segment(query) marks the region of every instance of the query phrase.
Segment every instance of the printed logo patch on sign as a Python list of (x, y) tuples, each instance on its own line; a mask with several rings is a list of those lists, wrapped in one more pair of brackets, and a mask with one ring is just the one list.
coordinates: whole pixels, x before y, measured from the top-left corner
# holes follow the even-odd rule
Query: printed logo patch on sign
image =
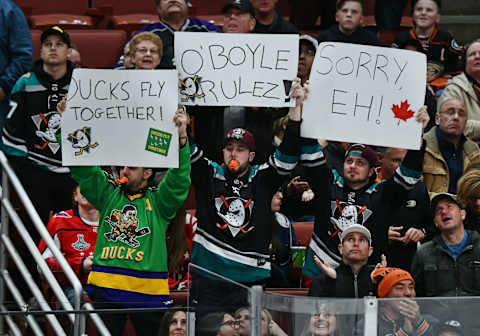
[(168, 152), (172, 136), (172, 134), (151, 128), (150, 127), (149, 133), (147, 139), (145, 150), (162, 155), (168, 156)]

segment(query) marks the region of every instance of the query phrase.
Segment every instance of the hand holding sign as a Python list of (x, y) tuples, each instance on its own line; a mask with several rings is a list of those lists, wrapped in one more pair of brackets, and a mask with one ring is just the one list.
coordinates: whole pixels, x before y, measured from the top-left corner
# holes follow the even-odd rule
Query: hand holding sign
[(182, 147), (186, 144), (187, 138), (187, 126), (186, 128), (187, 123), (187, 119), (185, 111), (183, 108), (178, 108), (174, 116), (173, 120), (175, 124), (178, 128), (179, 142)]
[(141, 167), (178, 167), (178, 146), (179, 136), (186, 142), (186, 118), (183, 112), (174, 114), (178, 105), (177, 86), (178, 79), (176, 70), (136, 70), (122, 71), (83, 69), (76, 69), (73, 74), (66, 106), (64, 102), (60, 102), (57, 107), (60, 113), (64, 111), (62, 119), (62, 158), (64, 166), (87, 165), (111, 165)]
[(422, 135), (424, 131), (430, 120), (430, 118), (427, 111), (427, 106), (423, 105), (417, 113), (416, 116), (416, 121), (422, 124)]
[(64, 110), (65, 112), (67, 102), (67, 98), (68, 97), (64, 96), (61, 101), (57, 104), (57, 112), (61, 115), (63, 115)]
[(295, 99), (296, 103), (295, 107), (291, 107), (289, 110), (289, 119), (296, 121), (300, 121), (302, 117), (302, 109), (303, 103), (307, 97), (309, 92), (309, 81), (306, 81), (302, 87), (300, 79), (297, 76), (293, 81), (292, 86), (290, 90), (289, 97)]

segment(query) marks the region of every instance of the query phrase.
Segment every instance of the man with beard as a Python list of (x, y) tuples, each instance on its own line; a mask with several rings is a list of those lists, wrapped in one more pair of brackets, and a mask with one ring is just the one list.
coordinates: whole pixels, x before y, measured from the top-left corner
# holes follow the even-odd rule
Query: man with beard
[[(189, 148), (187, 146), (186, 116), (182, 108), (175, 112), (173, 120), (178, 129), (179, 149), (179, 168), (170, 168), (159, 184), (155, 177), (155, 169), (142, 167), (124, 166), (120, 172), (121, 179), (117, 180), (107, 174), (98, 166), (69, 166), (72, 175), (79, 184), (83, 195), (101, 213), (96, 245), (86, 290), (93, 301), (96, 309), (121, 309), (117, 314), (100, 314), (111, 335), (122, 335), (128, 315), (134, 326), (136, 335), (158, 335), (162, 313), (158, 310), (133, 313), (124, 308), (164, 308), (170, 306), (166, 241), (165, 234), (170, 223), (187, 197), (190, 184)], [(63, 113), (67, 104), (64, 98), (58, 108), (59, 113)], [(61, 139), (59, 132), (55, 135), (60, 143)]]
[[(193, 246), (192, 263), (234, 281), (247, 285), (264, 284), (265, 280), (270, 277), (270, 256), (269, 247), (272, 234), (272, 216), (270, 205), (271, 198), (283, 181), (294, 168), (300, 156), (299, 130), (301, 119), (301, 106), (305, 96), (306, 88), (301, 87), (297, 78), (290, 94), (296, 99), (296, 107), (290, 108), (288, 123), (284, 140), (278, 150), (270, 156), (268, 163), (252, 165), (255, 154), (255, 143), (252, 133), (239, 127), (228, 131), (224, 144), (222, 165), (205, 158), (202, 151), (194, 145), (191, 147), (192, 181), (196, 191), (198, 224)], [(217, 281), (201, 276), (196, 270), (192, 275), (192, 288), (190, 297), (197, 306), (197, 311), (206, 312), (219, 308), (223, 311), (229, 311), (247, 304), (246, 293), (224, 281)], [(304, 153), (303, 160), (315, 159), (310, 154)]]
[[(413, 189), (421, 175), (425, 144), (422, 144), (421, 149), (408, 151), (402, 164), (396, 170), (392, 178), (381, 182), (376, 182), (375, 167), (377, 160), (377, 154), (368, 146), (361, 144), (353, 144), (347, 149), (344, 159), (344, 172), (342, 177), (336, 170), (327, 171), (326, 165), (319, 167), (311, 167), (305, 166), (307, 180), (316, 196), (313, 200), (317, 204), (313, 207), (316, 209), (314, 231), (310, 243), (303, 274), (314, 279), (320, 272), (314, 261), (315, 254), (323, 262), (327, 262), (330, 266), (335, 267), (340, 263), (341, 259), (337, 248), (343, 232), (351, 225), (358, 224), (365, 226), (370, 230), (372, 237), (372, 245), (376, 247), (369, 260), (372, 265), (380, 262), (380, 257), (387, 251), (389, 218), (400, 196)], [(429, 120), (425, 105), (417, 112), (416, 121), (422, 124), (422, 131), (426, 126)], [(309, 139), (313, 146), (318, 145), (315, 139)]]

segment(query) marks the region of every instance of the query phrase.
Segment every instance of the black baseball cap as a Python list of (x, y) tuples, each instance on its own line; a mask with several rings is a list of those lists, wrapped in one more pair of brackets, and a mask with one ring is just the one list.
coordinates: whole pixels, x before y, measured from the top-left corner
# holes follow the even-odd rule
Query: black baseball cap
[(70, 38), (68, 33), (58, 26), (53, 26), (43, 32), (41, 36), (41, 43), (43, 44), (44, 42), (47, 38), (48, 37), (52, 35), (56, 35), (60, 37), (66, 43), (69, 48), (71, 47), (71, 43)]
[(229, 0), (227, 4), (223, 7), (222, 12), (223, 13), (224, 13), (233, 7), (238, 9), (246, 13), (250, 13), (253, 17), (254, 15), (254, 9), (249, 0)]

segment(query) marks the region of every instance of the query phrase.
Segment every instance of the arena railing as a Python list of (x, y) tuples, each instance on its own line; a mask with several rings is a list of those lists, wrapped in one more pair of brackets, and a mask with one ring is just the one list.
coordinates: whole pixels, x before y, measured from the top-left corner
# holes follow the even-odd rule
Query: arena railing
[[(11, 330), (20, 330), (15, 327), (14, 314), (11, 307), (6, 306), (6, 290), (9, 290), (19, 310), (19, 314), (25, 313), (25, 320), (36, 336), (44, 334), (29, 310), (28, 298), (19, 289), (8, 268), (7, 252), (30, 290), (42, 313), (46, 313), (46, 317), (56, 335), (66, 335), (54, 312), (33, 277), (25, 263), (25, 254), (30, 253), (37, 265), (39, 270), (55, 295), (59, 304), (68, 314), (68, 318), (73, 325), (72, 331), (67, 333), (76, 336), (85, 334), (85, 326), (86, 312), (90, 312), (93, 321), (102, 335), (110, 335), (100, 318), (93, 313), (91, 304), (81, 305), (81, 299), (83, 291), (81, 283), (47, 231), (46, 226), (41, 220), (36, 210), (3, 152), (0, 151), (0, 160), (2, 168), (0, 245), (0, 335), (5, 333), (6, 322)], [(32, 224), (46, 243), (61, 267), (66, 278), (74, 289), (73, 307), (69, 301), (57, 280), (40, 253), (36, 245), (11, 201), (11, 187), (15, 191)], [(10, 224), (13, 224), (26, 247), (21, 253), (17, 250), (10, 234)]]
[[(480, 335), (480, 320), (478, 316), (480, 305), (480, 297), (446, 297), (426, 298), (406, 297), (393, 299), (370, 297), (360, 299), (320, 298), (279, 294), (272, 291), (266, 292), (260, 285), (249, 288), (229, 280), (222, 276), (191, 264), (189, 270), (193, 280), (207, 278), (213, 288), (218, 290), (219, 300), (209, 306), (207, 302), (195, 302), (195, 287), (190, 291), (189, 309), (192, 315), (198, 315), (189, 319), (191, 333), (198, 327), (205, 328), (203, 316), (213, 313), (233, 312), (232, 302), (222, 300), (221, 289), (230, 287), (232, 292), (246, 296), (250, 322), (249, 335), (254, 336), (260, 335), (291, 336), (328, 335), (334, 336), (343, 335), (368, 336), (385, 335), (441, 335), (445, 331), (445, 335), (466, 336)], [(280, 328), (266, 332), (270, 318), (274, 321), (273, 328)], [(219, 326), (210, 326), (211, 331)], [(237, 326), (242, 324), (237, 322)]]

